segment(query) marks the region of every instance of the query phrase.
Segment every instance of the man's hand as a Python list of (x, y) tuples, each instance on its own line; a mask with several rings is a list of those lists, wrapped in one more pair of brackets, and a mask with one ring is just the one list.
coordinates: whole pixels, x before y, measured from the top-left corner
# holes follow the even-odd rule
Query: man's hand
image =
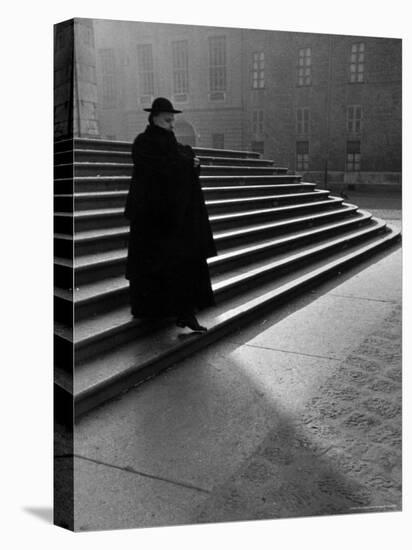
[(200, 160), (196, 155), (193, 160), (194, 163), (194, 167), (196, 167), (200, 166)]

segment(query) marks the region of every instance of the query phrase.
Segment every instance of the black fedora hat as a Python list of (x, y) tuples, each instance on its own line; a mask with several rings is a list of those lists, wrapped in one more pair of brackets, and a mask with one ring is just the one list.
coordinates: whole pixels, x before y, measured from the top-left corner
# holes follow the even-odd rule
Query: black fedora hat
[(174, 108), (171, 102), (167, 99), (162, 97), (157, 97), (153, 102), (151, 108), (145, 108), (144, 111), (156, 113), (162, 112), (177, 113), (181, 113), (182, 111), (174, 109)]

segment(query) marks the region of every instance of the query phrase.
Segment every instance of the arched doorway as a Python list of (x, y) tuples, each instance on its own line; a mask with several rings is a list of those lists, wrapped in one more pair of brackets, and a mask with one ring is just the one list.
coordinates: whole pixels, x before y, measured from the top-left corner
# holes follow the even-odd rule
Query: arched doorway
[(175, 128), (174, 133), (175, 131), (176, 138), (180, 143), (194, 147), (196, 146), (196, 135), (192, 125), (186, 121), (182, 120), (177, 120), (175, 124)]

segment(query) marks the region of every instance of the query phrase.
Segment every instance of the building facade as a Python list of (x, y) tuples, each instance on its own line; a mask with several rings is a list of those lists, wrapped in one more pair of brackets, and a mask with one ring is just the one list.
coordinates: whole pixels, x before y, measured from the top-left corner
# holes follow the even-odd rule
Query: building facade
[(131, 140), (146, 127), (148, 114), (142, 110), (150, 105), (155, 97), (164, 96), (171, 99), (176, 108), (184, 112), (176, 117), (176, 134), (183, 141), (195, 146), (239, 149), (243, 147), (242, 124), (243, 117), (241, 75), (240, 32), (236, 29), (200, 28), (189, 26), (102, 21), (95, 21), (96, 59), (96, 69), (99, 97), (99, 123), (102, 137)]
[(176, 134), (181, 141), (200, 147), (255, 150), (294, 171), (304, 174), (306, 180), (345, 183), (401, 183), (402, 121), (402, 42), (398, 39), (332, 35), (115, 21), (93, 20), (97, 90), (97, 115), (100, 137), (131, 141), (147, 124), (147, 114), (143, 110), (158, 96), (168, 97), (183, 113), (176, 116)]
[(402, 160), (402, 40), (393, 39), (279, 32), (245, 31), (244, 58), (244, 90), (245, 136), (244, 147), (256, 145), (265, 155), (304, 175), (307, 180), (345, 183), (400, 183)]

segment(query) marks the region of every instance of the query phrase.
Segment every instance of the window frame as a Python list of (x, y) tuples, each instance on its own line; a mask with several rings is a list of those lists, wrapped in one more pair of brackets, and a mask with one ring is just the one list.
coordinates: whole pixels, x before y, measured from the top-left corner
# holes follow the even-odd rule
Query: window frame
[(252, 89), (263, 89), (265, 86), (265, 53), (263, 50), (259, 50), (252, 53), (252, 67), (251, 71), (252, 79)]
[[(309, 168), (310, 159), (309, 154), (309, 140), (296, 140), (296, 170), (304, 172), (308, 172)], [(299, 149), (304, 149), (304, 151), (299, 151)]]
[(348, 75), (348, 80), (350, 84), (354, 84), (366, 82), (364, 77), (365, 73), (365, 42), (357, 42), (351, 44), (351, 49), (349, 54)]
[[(154, 97), (154, 69), (153, 44), (148, 43), (137, 44), (137, 54), (138, 68), (139, 86), (140, 96), (147, 96)], [(145, 60), (146, 51), (150, 53)]]
[(345, 171), (350, 172), (361, 172), (361, 144), (360, 140), (348, 140), (346, 146), (346, 154)]
[(310, 108), (306, 106), (302, 107), (297, 107), (296, 112), (296, 135), (307, 136), (310, 134)]
[(116, 107), (117, 96), (115, 82), (115, 74), (116, 68), (115, 53), (113, 48), (101, 48), (97, 51), (101, 70), (101, 93), (102, 109), (112, 109)]
[(312, 86), (312, 47), (306, 47), (304, 48), (300, 48), (298, 52), (297, 73), (297, 87)]
[(102, 107), (105, 109), (116, 108), (116, 90), (114, 76), (113, 74), (102, 74)]
[(208, 36), (209, 48), (209, 93), (212, 94), (215, 92), (226, 92), (227, 88), (227, 49), (226, 36), (224, 35)]
[(363, 110), (362, 105), (358, 104), (352, 104), (347, 106), (347, 132), (351, 134), (360, 134), (362, 130), (363, 124)]
[(189, 94), (189, 44), (187, 39), (183, 39), (172, 41), (172, 65), (173, 95)]

